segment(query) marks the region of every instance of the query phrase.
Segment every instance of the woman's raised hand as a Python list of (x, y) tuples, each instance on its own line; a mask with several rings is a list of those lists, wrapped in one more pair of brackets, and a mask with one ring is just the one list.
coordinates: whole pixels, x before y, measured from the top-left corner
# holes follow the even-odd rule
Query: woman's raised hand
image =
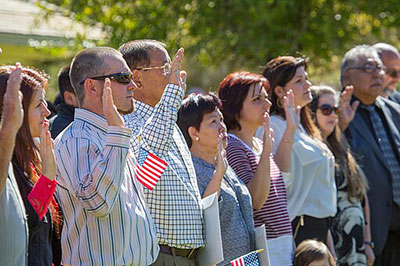
[(270, 117), (268, 113), (267, 112), (264, 116), (264, 122), (263, 124), (264, 128), (263, 147), (263, 153), (266, 152), (269, 154), (272, 152), (274, 140), (273, 134), (273, 130), (271, 127), (270, 121)]
[(51, 137), (49, 130), (49, 124), (47, 120), (44, 120), (42, 130), (40, 136), (40, 146), (39, 144), (40, 152), (39, 150), (42, 166), (42, 174), (48, 178), (48, 179), (52, 180), (55, 178), (56, 174), (56, 164), (54, 150), (54, 142), (52, 138)]
[(228, 166), (228, 163), (226, 155), (226, 151), (224, 147), (223, 146), (223, 139), (225, 135), (222, 133), (220, 133), (218, 137), (217, 144), (217, 149), (216, 166), (216, 170), (214, 170), (222, 176), (224, 175)]
[(284, 109), (286, 115), (287, 127), (292, 130), (295, 131), (298, 127), (300, 123), (300, 115), (301, 107), (299, 106), (295, 106), (294, 103), (294, 95), (292, 90), (288, 90), (287, 94), (283, 97), (283, 101)]

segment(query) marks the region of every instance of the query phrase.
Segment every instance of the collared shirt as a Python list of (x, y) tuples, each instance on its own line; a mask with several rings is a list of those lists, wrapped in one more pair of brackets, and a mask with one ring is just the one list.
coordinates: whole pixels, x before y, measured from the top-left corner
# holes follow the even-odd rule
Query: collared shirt
[[(288, 201), (288, 208), (290, 220), (293, 221), (296, 216), (307, 215), (318, 218), (323, 218), (335, 216), (337, 209), (337, 197), (336, 186), (334, 176), (334, 157), (327, 146), (320, 141), (311, 137), (305, 132), (304, 128), (300, 125), (294, 135), (294, 141), (291, 154), (291, 166), (289, 172), (282, 172), (287, 193)], [(287, 123), (284, 119), (276, 115), (271, 115), (271, 127), (273, 130), (275, 139), (272, 153), (275, 155), (282, 139)], [(259, 129), (257, 137), (262, 138), (261, 129)]]
[(135, 161), (134, 157), (129, 151), (129, 142), (131, 131), (126, 128), (108, 126), (106, 118), (84, 109), (75, 109), (75, 121), (56, 138), (55, 149), (57, 164), (57, 178), (59, 183), (57, 190), (64, 215), (64, 224), (62, 235), (63, 264), (76, 265), (148, 265), (156, 260), (159, 250), (154, 225), (145, 202), (142, 185), (137, 181), (134, 173)]
[(185, 140), (179, 128), (176, 124), (178, 107), (180, 107), (184, 91), (176, 85), (168, 84), (160, 101), (154, 108), (136, 100), (136, 112), (124, 116), (126, 126), (132, 130), (131, 148), (137, 156), (140, 145), (147, 150), (152, 152), (166, 161), (168, 165), (160, 180), (152, 191), (145, 189), (146, 198), (153, 218), (155, 222), (159, 244), (167, 245), (173, 247), (190, 249), (204, 246), (203, 232), (202, 211), (200, 205), (201, 198), (197, 184), (196, 176), (191, 156)]

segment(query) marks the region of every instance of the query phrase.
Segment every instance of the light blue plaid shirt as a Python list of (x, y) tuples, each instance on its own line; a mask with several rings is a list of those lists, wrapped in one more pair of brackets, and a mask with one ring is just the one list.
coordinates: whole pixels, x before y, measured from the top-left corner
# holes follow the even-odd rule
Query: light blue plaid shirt
[(200, 205), (201, 196), (198, 189), (196, 176), (190, 152), (182, 133), (176, 124), (178, 111), (184, 94), (183, 90), (176, 85), (168, 84), (160, 101), (154, 108), (136, 100), (136, 112), (124, 116), (126, 126), (131, 129), (133, 133), (130, 142), (131, 148), (137, 157), (140, 146), (166, 161), (168, 165), (160, 180), (152, 191), (144, 189), (148, 205), (155, 223), (159, 244), (167, 245), (173, 247), (190, 249), (204, 246), (202, 212)]

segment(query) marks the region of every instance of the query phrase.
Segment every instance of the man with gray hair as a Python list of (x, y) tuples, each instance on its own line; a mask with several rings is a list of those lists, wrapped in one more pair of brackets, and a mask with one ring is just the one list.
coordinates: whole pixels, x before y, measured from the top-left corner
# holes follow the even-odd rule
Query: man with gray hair
[(387, 98), (400, 104), (400, 94), (397, 90), (397, 87), (400, 80), (400, 54), (397, 48), (389, 44), (385, 43), (378, 43), (373, 46), (377, 51), (382, 61), (386, 68), (384, 82), (384, 90), (382, 96)]
[[(145, 190), (146, 199), (155, 222), (160, 249), (160, 254), (153, 266), (171, 265), (194, 266), (199, 248), (205, 245), (203, 234), (203, 217), (200, 203), (201, 199), (191, 155), (184, 137), (176, 123), (178, 111), (185, 92), (186, 82), (186, 72), (173, 68), (174, 62), (182, 61), (184, 49), (179, 49), (172, 63), (164, 44), (155, 40), (135, 40), (124, 44), (119, 48), (138, 83), (138, 89), (134, 92), (137, 105), (135, 112), (124, 116), (127, 127), (131, 128), (133, 132), (131, 140), (131, 150), (138, 154), (139, 147), (151, 151), (166, 161), (168, 165), (159, 182), (153, 190)], [(180, 80), (179, 84), (171, 81), (171, 79)]]
[[(346, 53), (341, 66), (341, 80), (342, 86), (354, 86), (353, 101), (360, 100), (360, 105), (356, 112), (354, 119), (348, 126), (345, 133), (360, 165), (368, 180), (370, 189), (368, 193), (369, 204), (370, 202), (372, 238), (365, 233), (365, 241), (367, 256), (373, 247), (377, 257), (374, 265), (400, 265), (400, 213), (400, 131), (398, 127), (400, 123), (400, 105), (380, 96), (383, 92), (384, 78), (384, 67), (375, 48), (367, 45), (361, 45), (355, 47)], [(369, 255), (369, 265), (372, 265), (373, 256)]]

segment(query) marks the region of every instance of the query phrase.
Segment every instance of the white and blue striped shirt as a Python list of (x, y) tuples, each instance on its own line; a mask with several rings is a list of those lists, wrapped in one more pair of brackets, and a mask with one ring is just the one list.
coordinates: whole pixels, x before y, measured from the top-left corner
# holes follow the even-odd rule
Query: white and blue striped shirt
[(70, 265), (149, 265), (157, 258), (159, 250), (156, 234), (153, 222), (145, 202), (142, 186), (137, 180), (134, 173), (135, 161), (134, 157), (129, 151), (129, 142), (131, 131), (126, 128), (108, 126), (106, 118), (84, 109), (76, 109), (74, 122), (58, 136), (55, 142), (55, 150), (57, 165), (57, 191), (64, 216), (64, 225), (62, 233), (62, 263)]

